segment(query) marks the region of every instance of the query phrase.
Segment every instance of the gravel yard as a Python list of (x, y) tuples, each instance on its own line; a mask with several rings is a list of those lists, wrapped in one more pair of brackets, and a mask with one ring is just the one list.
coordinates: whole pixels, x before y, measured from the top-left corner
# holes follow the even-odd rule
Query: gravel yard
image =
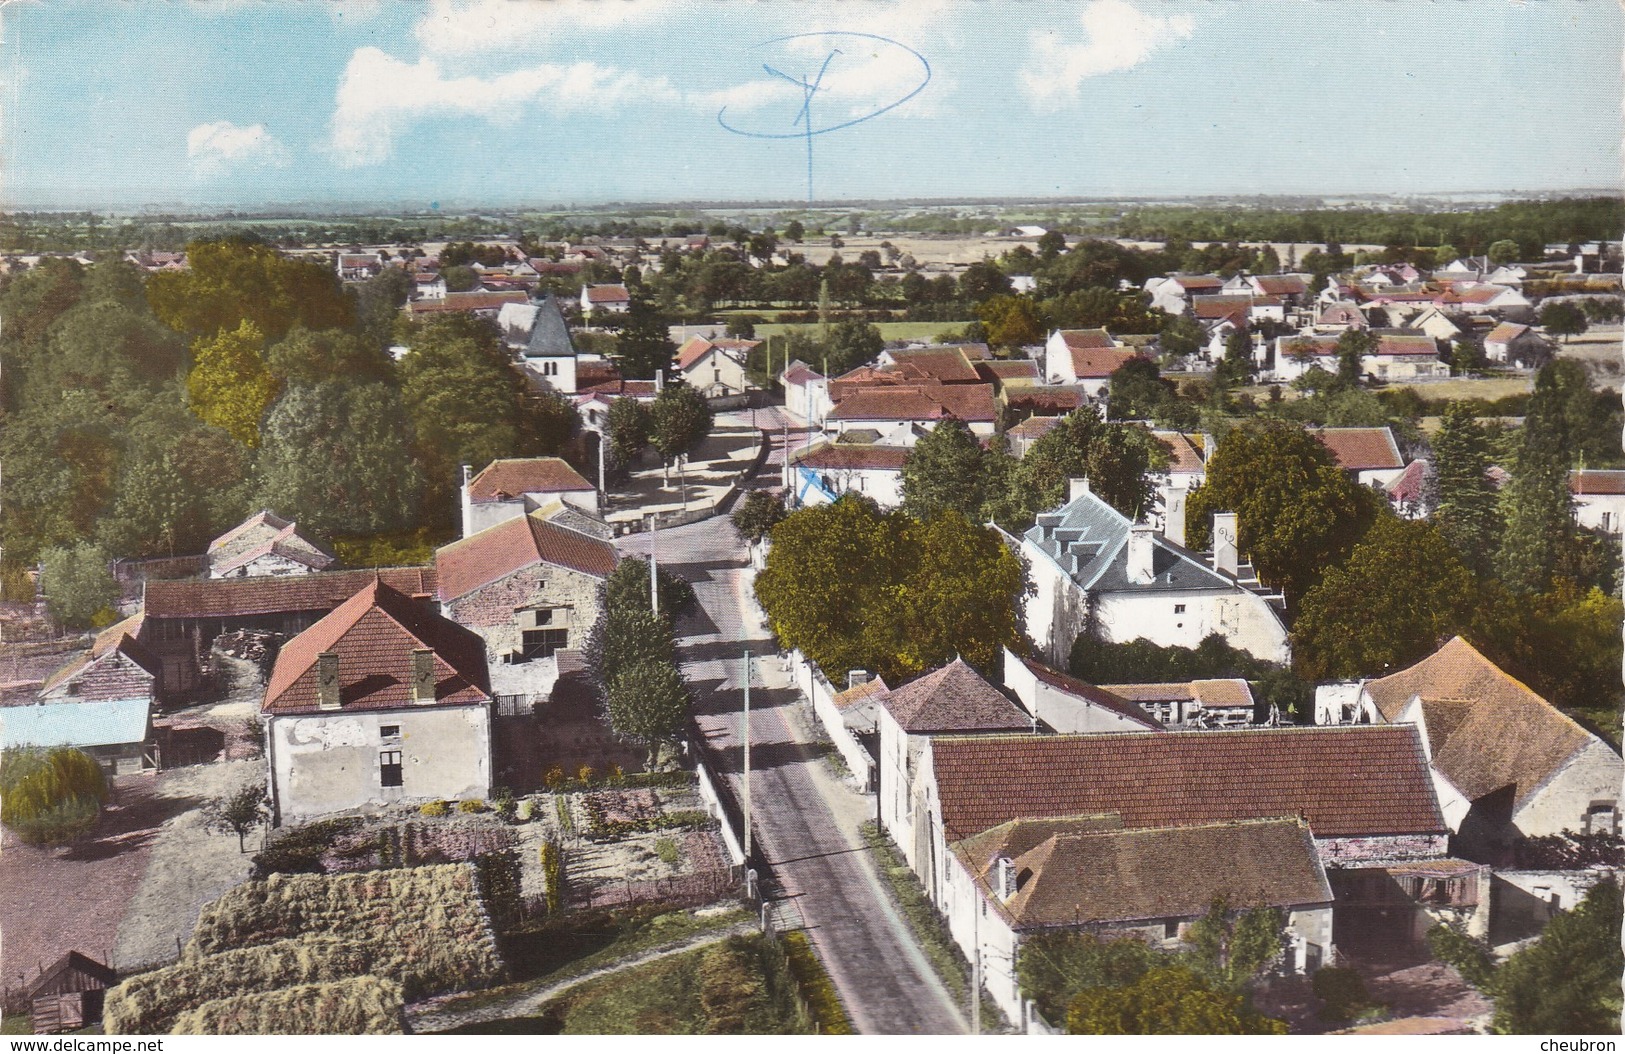
[(248, 878), (252, 852), (258, 848), (259, 836), (250, 835), (247, 853), (240, 853), (236, 834), (210, 832), (205, 826), (205, 803), (225, 795), (250, 780), (263, 780), (264, 763), (255, 761), (232, 761), (171, 771), (163, 776), (157, 790), (162, 799), (183, 806), (157, 830), (144, 874), (118, 929), (111, 965), (120, 971), (170, 962), (177, 956), (177, 939), (184, 941), (190, 934), (202, 907)]

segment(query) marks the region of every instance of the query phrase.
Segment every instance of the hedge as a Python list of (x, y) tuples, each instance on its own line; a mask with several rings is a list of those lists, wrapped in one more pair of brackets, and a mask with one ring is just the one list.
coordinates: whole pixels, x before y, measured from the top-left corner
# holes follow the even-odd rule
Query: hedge
[(433, 994), (499, 983), (504, 972), (490, 915), (480, 895), (474, 865), (448, 864), (406, 869), (334, 875), (276, 875), (236, 887), (203, 909), (184, 958), (196, 958), (295, 937), (330, 936), (365, 944), (374, 956), (372, 972), (397, 979), (416, 993)]
[(183, 961), (175, 965), (128, 978), (107, 993), (102, 1022), (108, 1034), (146, 1035), (167, 1033), (179, 1015), (206, 1002), (235, 996), (269, 991), (291, 985), (337, 981), (367, 974), (375, 957), (367, 945), (328, 937), (295, 938)]
[(179, 1016), (171, 1034), (212, 1035), (321, 1035), (404, 1034), (405, 1028), (403, 991), (398, 983), (374, 976), (362, 976), (334, 982), (298, 985), (273, 991), (211, 1000)]

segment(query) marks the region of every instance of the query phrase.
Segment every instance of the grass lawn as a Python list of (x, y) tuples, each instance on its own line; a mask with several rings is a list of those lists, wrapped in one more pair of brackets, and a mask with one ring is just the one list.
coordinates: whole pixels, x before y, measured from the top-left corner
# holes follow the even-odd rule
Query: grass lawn
[(1424, 383), (1395, 383), (1390, 385), (1391, 389), (1410, 388), (1423, 398), (1431, 400), (1460, 400), (1476, 398), (1492, 401), (1508, 396), (1526, 393), (1532, 391), (1532, 377), (1498, 377), (1494, 378), (1454, 378)]
[(782, 957), (765, 936), (753, 934), (635, 967), (584, 984), (547, 1003), (535, 1016), (483, 1023), (458, 1032), (489, 1034), (714, 1034), (720, 1032), (754, 1034), (801, 1034), (811, 1031), (795, 1007)]
[[(931, 340), (941, 333), (962, 331), (970, 323), (966, 321), (920, 322), (874, 322), (884, 340)], [(768, 323), (755, 326), (755, 338), (784, 335), (796, 331), (807, 331), (816, 334), (818, 323)]]
[(6, 1013), (0, 1020), (0, 1035), (32, 1035), (31, 1015), (24, 1013)]
[(501, 936), (502, 952), (518, 982), (448, 1000), (448, 1008), (457, 1009), (477, 1007), (514, 994), (554, 984), (663, 945), (676, 943), (698, 934), (727, 928), (753, 916), (740, 908), (703, 916), (685, 910), (660, 912), (647, 909), (578, 911), (522, 927)]

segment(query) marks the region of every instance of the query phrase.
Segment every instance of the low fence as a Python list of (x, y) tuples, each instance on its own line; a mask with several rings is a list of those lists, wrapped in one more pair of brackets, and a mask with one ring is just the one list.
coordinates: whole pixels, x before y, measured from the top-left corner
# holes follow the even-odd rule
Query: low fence
[(695, 763), (698, 790), (708, 813), (719, 820), (721, 836), (727, 849), (730, 861), (735, 865), (744, 865), (746, 858), (742, 845), (741, 827), (736, 827), (737, 822), (733, 814), (736, 807), (730, 794), (725, 804), (723, 796), (719, 791), (719, 783), (712, 774), (708, 765), (695, 743), (704, 741), (697, 738), (691, 738), (689, 752)]
[(834, 702), (836, 691), (820, 670), (798, 650), (791, 652), (788, 660), (789, 670), (798, 688), (803, 691), (812, 703), (814, 711), (850, 771), (861, 781), (863, 790), (870, 794), (874, 787), (875, 761), (844, 722)]
[(115, 579), (120, 585), (135, 584), (149, 580), (172, 580), (192, 578), (208, 572), (208, 558), (205, 554), (137, 560), (121, 559), (113, 561), (113, 572)]

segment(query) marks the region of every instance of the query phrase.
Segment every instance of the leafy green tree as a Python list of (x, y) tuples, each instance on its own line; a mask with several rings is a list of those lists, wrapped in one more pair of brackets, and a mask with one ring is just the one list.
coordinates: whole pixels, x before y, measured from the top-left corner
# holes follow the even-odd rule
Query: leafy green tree
[(1278, 1035), (1287, 1032), (1287, 1022), (1261, 1015), (1251, 1008), (1246, 996), (1209, 985), (1201, 976), (1186, 967), (1170, 966), (1151, 969), (1135, 983), (1123, 988), (1088, 988), (1079, 993), (1069, 1007), (1066, 1020), (1068, 1033), (1107, 1035)]
[(1038, 308), (1030, 296), (997, 295), (983, 302), (977, 307), (978, 316), (985, 326), (989, 343), (1002, 347), (1018, 347), (1041, 343), (1044, 338), (1044, 324)]
[(905, 457), (902, 469), (903, 511), (917, 520), (926, 520), (945, 510), (953, 510), (969, 517), (977, 516), (984, 501), (982, 470), (985, 453), (966, 423), (950, 416), (921, 438)]
[(1495, 562), (1501, 578), (1515, 592), (1540, 592), (1548, 587), (1563, 550), (1573, 548), (1575, 533), (1572, 517), (1566, 452), (1567, 434), (1558, 372), (1547, 367), (1539, 372), (1514, 459), (1512, 476), (1501, 492), (1501, 513), (1505, 527)]
[(9, 560), (33, 561), (45, 547), (69, 546), (93, 536), (117, 477), (121, 452), (122, 410), (110, 407), (92, 391), (64, 391), (53, 404), (44, 404), (7, 415), (4, 428), (0, 428), (0, 457), (3, 461), (4, 516), (0, 516), (0, 538)]
[(1620, 886), (1610, 878), (1594, 886), (1573, 910), (1552, 918), (1538, 942), (1517, 952), (1496, 971), (1491, 987), (1496, 1005), (1491, 1027), (1498, 1034), (1610, 1034), (1619, 1032), (1621, 1009), (1621, 975), (1625, 968), (1620, 939), (1622, 918)]
[(473, 290), (479, 285), (479, 274), (470, 267), (465, 265), (452, 265), (444, 268), (441, 274), (446, 284), (446, 292), (465, 292)]
[(1502, 530), (1498, 493), (1487, 472), (1493, 463), (1493, 452), (1488, 432), (1478, 422), (1471, 405), (1453, 401), (1442, 415), (1441, 428), (1433, 439), (1433, 470), (1429, 485), (1432, 491), (1433, 520), (1442, 536), (1478, 574), (1487, 574)]
[(1012, 486), (1002, 495), (990, 495), (986, 514), (1004, 528), (1017, 534), (1032, 524), (1038, 511), (1053, 508), (1067, 501), (1070, 478), (1088, 478), (1093, 492), (1132, 520), (1151, 510), (1156, 493), (1150, 478), (1168, 465), (1168, 450), (1144, 426), (1102, 422), (1094, 410), (1086, 408), (1068, 415), (1060, 424), (1038, 440), (1015, 468)]
[(756, 581), (756, 593), (783, 646), (800, 650), (826, 671), (868, 668), (889, 679), (903, 680), (959, 655), (989, 670), (1000, 646), (1019, 642), (1018, 603), (1024, 587), (1021, 566), (992, 533), (951, 511), (921, 525), (899, 512), (883, 515), (873, 503), (847, 494), (833, 504), (797, 510), (774, 528), (766, 566)]
[(696, 389), (686, 384), (674, 383), (665, 385), (650, 407), (653, 444), (667, 465), (679, 457), (690, 453), (710, 434), (714, 420), (714, 415), (704, 396)]
[(51, 615), (64, 625), (79, 629), (111, 624), (115, 620), (119, 591), (109, 568), (110, 558), (104, 550), (92, 543), (81, 543), (70, 548), (51, 548), (41, 554), (43, 588)]
[(1354, 548), (1345, 564), (1327, 569), (1320, 581), (1305, 594), (1292, 629), (1293, 662), (1301, 678), (1310, 681), (1380, 676), (1415, 664), (1469, 623), (1473, 613), (1474, 578), (1452, 547), (1430, 523), (1382, 515)]
[(360, 284), (355, 293), (356, 332), (367, 345), (383, 349), (394, 342), (394, 334), (401, 310), (405, 306), (414, 290), (413, 273), (405, 266), (386, 266), (375, 276)]
[(1375, 338), (1366, 330), (1349, 329), (1339, 336), (1337, 343), (1338, 363), (1336, 379), (1339, 385), (1350, 388), (1358, 387), (1364, 375), (1363, 357), (1372, 353), (1376, 343)]
[(985, 259), (971, 264), (960, 276), (958, 282), (960, 298), (979, 304), (996, 296), (1009, 294), (1012, 288), (1010, 280), (991, 260)]
[(1491, 265), (1498, 266), (1513, 262), (1517, 259), (1520, 253), (1520, 248), (1516, 241), (1508, 239), (1502, 239), (1491, 243), (1488, 248), (1486, 254)]
[(146, 311), (109, 300), (93, 301), (86, 299), (60, 315), (49, 327), (47, 347), (39, 358), (21, 363), (26, 375), (20, 393), (29, 402), (53, 401), (65, 390), (82, 390), (97, 393), (114, 413), (135, 413), (152, 393), (181, 375), (185, 345)]
[(648, 751), (647, 768), (655, 768), (661, 746), (674, 743), (679, 739), (688, 711), (690, 696), (689, 689), (675, 665), (669, 662), (644, 661), (618, 672), (609, 685), (607, 704), (611, 724), (617, 735), (642, 743)]
[(262, 825), (267, 817), (265, 789), (261, 782), (249, 782), (231, 793), (216, 799), (209, 804), (205, 819), (208, 829), (223, 833), (234, 833), (239, 837), (239, 853), (246, 852), (246, 836)]
[(1259, 907), (1237, 910), (1222, 896), (1213, 900), (1208, 912), (1189, 927), (1183, 938), (1189, 949), (1188, 956), (1214, 984), (1234, 991), (1243, 988), (1262, 972), (1280, 961), (1290, 948), (1286, 927), (1286, 912), (1279, 908)]
[(834, 324), (822, 349), (823, 363), (817, 360), (808, 360), (810, 364), (822, 366), (827, 363), (828, 376), (838, 376), (876, 359), (884, 348), (884, 341), (878, 328), (873, 325), (857, 320), (848, 320)]
[[(270, 346), (265, 353), (266, 368), (283, 386), (312, 385), (330, 381), (353, 383), (394, 380), (394, 365), (381, 345), (370, 345), (358, 336), (338, 330), (313, 331), (297, 325), (281, 340)], [(434, 320), (421, 328), (413, 341), (414, 351), (433, 343), (438, 336), (451, 334), (475, 321), (453, 316)], [(499, 351), (500, 361), (505, 364), (507, 358)], [(496, 345), (495, 335), (491, 332), (490, 343)]]
[(313, 330), (349, 328), (353, 321), (353, 303), (345, 294), (334, 269), (319, 262), (281, 257), (274, 249), (249, 237), (235, 236), (221, 240), (193, 242), (187, 246), (188, 270), (155, 274), (147, 282), (147, 297), (156, 316), (173, 329), (191, 337), (210, 336), (248, 320), (270, 340), (278, 340), (297, 324)]
[(233, 331), (223, 331), (212, 337), (200, 337), (194, 346), (194, 364), (186, 380), (190, 406), (199, 419), (222, 429), (243, 445), (251, 448), (259, 446), (261, 420), (278, 394), (280, 384), (267, 368), (262, 350), (264, 337), (252, 322), (244, 321)]
[(759, 542), (770, 533), (772, 528), (788, 516), (782, 497), (775, 493), (765, 490), (751, 490), (732, 513), (731, 522), (741, 537), (752, 543)]
[(1590, 326), (1583, 310), (1571, 301), (1552, 301), (1542, 306), (1539, 317), (1540, 324), (1548, 334), (1558, 336), (1566, 344), (1569, 337), (1585, 333)]
[(602, 700), (607, 701), (610, 687), (621, 673), (644, 664), (672, 664), (676, 659), (669, 625), (653, 616), (646, 601), (641, 608), (631, 607), (614, 611), (606, 604), (589, 633), (583, 649), (583, 656), (591, 678)]
[(1468, 337), (1456, 340), (1451, 351), (1450, 362), (1453, 374), (1463, 374), (1480, 372), (1488, 367), (1489, 361), (1480, 341)]
[(568, 396), (554, 391), (527, 391), (522, 402), (519, 423), (522, 448), (539, 456), (556, 456), (582, 431), (581, 416)]
[(614, 361), (622, 376), (629, 379), (653, 379), (659, 370), (671, 376), (676, 347), (669, 337), (666, 323), (654, 304), (643, 296), (634, 296), (626, 316), (614, 355)]
[(1073, 998), (1081, 991), (1089, 989), (1122, 989), (1135, 983), (1154, 966), (1166, 960), (1166, 956), (1140, 940), (1132, 938), (1104, 939), (1095, 933), (1064, 930), (1038, 931), (1023, 939), (1018, 947), (1016, 969), (1021, 989), (1035, 1001), (1042, 1016), (1052, 1022), (1062, 1021)]
[(785, 238), (789, 241), (800, 244), (805, 238), (805, 228), (801, 221), (797, 220), (792, 220), (785, 225), (784, 234)]
[[(623, 557), (605, 582), (605, 608), (614, 613), (637, 611), (648, 613), (650, 609), (648, 561), (638, 557)], [(690, 583), (663, 567), (658, 567), (656, 575), (661, 619), (666, 623), (668, 639), (677, 619), (696, 604), (696, 595)]]
[(262, 504), (300, 522), (301, 526), (317, 535), (381, 533), (410, 527), (416, 520), (424, 481), (412, 457), (412, 435), (399, 394), (388, 385), (327, 383), (289, 389), (272, 408), (264, 423), (259, 463), (263, 479)]
[(1289, 421), (1266, 420), (1232, 430), (1220, 440), (1208, 464), (1207, 482), (1192, 491), (1187, 502), (1187, 537), (1194, 548), (1207, 547), (1213, 513), (1228, 511), (1237, 513), (1240, 552), (1250, 559), (1262, 581), (1285, 592), (1289, 604), (1295, 606), (1328, 568), (1341, 563), (1376, 517), (1378, 498), (1352, 480), (1337, 464), (1329, 450), (1315, 436)]
[(1199, 323), (1194, 319), (1184, 315), (1170, 317), (1160, 332), (1159, 345), (1166, 356), (1185, 357), (1196, 354), (1205, 343), (1205, 336)]
[(0, 756), (0, 820), (26, 843), (50, 845), (68, 843), (93, 828), (108, 797), (107, 781), (100, 765), (82, 750), (66, 747), (47, 749), (26, 747), (6, 749)]
[(1178, 398), (1172, 382), (1163, 380), (1156, 364), (1145, 358), (1136, 356), (1110, 374), (1108, 393), (1108, 417), (1119, 420), (1156, 418), (1162, 415), (1168, 403)]
[(1027, 589), (1023, 565), (1004, 545), (995, 532), (975, 523), (956, 510), (947, 510), (908, 528), (916, 559), (897, 596), (902, 623), (894, 664), (907, 673), (924, 672), (958, 655), (985, 672), (995, 668), (1003, 647), (1022, 647), (1019, 601)]
[(606, 426), (609, 442), (610, 466), (617, 471), (625, 470), (649, 444), (652, 422), (648, 406), (630, 397), (621, 397), (611, 401), (608, 409)]

